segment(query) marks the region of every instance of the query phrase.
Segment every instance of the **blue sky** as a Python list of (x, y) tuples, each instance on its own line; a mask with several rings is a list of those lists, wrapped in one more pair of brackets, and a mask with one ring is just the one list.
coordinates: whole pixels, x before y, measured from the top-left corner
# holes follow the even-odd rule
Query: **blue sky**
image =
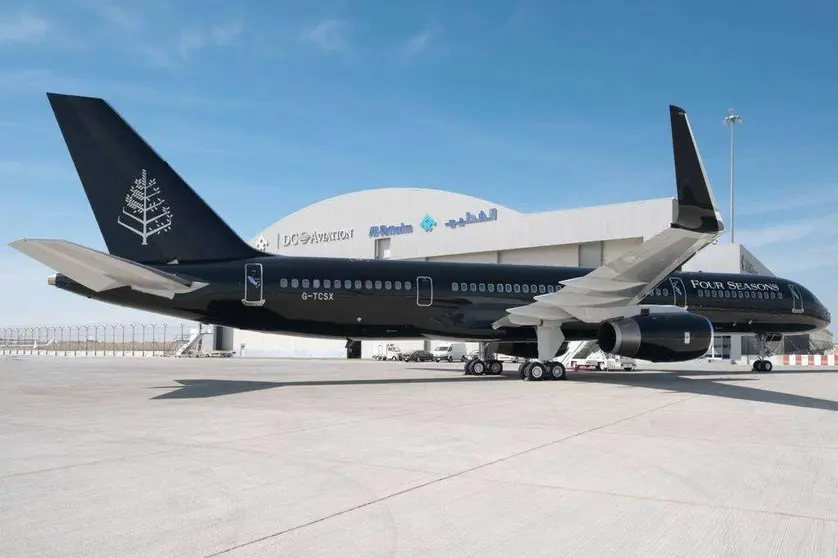
[(836, 67), (838, 6), (825, 2), (793, 5), (779, 2), (660, 2), (458, 1), (160, 1), (73, 0), (4, 2), (0, 4), (0, 183), (4, 216), (0, 223), (0, 323), (5, 325), (165, 319), (82, 299), (46, 286), (48, 269), (7, 247), (7, 243), (23, 236), (64, 238), (101, 249), (104, 245), (44, 95), (46, 90), (106, 97), (245, 239), (283, 216), (316, 201), (353, 190), (390, 186), (415, 186), (450, 190), (485, 198), (521, 211), (538, 211), (673, 196), (674, 186), (667, 106), (672, 102), (687, 109), (721, 208), (728, 219), (728, 135), (720, 120), (732, 105), (746, 120), (736, 130), (737, 238), (776, 273), (806, 283), (836, 314), (838, 297), (832, 287), (838, 276), (838, 73)]

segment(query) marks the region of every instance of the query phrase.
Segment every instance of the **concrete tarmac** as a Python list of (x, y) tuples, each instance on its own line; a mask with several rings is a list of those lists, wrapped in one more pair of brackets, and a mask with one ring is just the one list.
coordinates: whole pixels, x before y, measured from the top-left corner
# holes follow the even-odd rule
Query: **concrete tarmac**
[(492, 556), (838, 556), (838, 369), (780, 367), (763, 375), (723, 364), (665, 368), (636, 372), (570, 373), (568, 382), (522, 382), (510, 368), (503, 377), (464, 377), (458, 364), (250, 359), (71, 358), (43, 357), (0, 357), (0, 556), (28, 556)]

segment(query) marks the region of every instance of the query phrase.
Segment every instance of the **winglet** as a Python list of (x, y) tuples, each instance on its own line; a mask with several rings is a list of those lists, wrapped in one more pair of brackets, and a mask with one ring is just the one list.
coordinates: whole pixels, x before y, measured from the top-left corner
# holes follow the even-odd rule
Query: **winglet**
[(677, 217), (671, 226), (699, 233), (721, 234), (724, 230), (724, 225), (716, 204), (711, 185), (704, 168), (691, 128), (686, 111), (678, 106), (670, 105), (670, 113), (674, 160), (677, 188)]

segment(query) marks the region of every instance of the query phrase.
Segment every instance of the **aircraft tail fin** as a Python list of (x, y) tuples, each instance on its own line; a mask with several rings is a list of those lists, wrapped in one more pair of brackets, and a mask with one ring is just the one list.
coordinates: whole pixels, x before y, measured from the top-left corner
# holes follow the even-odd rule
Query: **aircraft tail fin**
[(228, 260), (247, 258), (261, 253), (242, 240), (104, 99), (53, 93), (46, 94), (108, 249), (112, 255), (140, 263), (154, 264)]

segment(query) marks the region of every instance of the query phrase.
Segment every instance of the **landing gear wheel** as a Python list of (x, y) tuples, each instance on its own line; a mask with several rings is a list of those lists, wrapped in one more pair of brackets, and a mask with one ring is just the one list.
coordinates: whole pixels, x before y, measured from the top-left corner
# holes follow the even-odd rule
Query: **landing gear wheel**
[(524, 362), (520, 363), (518, 371), (519, 371), (520, 379), (525, 381), (526, 369), (528, 365), (528, 363), (527, 362)]
[(465, 375), (471, 375), (473, 374), (472, 370), (472, 366), (474, 362), (474, 360), (467, 360), (464, 365), (464, 369)]
[(566, 380), (566, 369), (562, 363), (553, 363), (548, 367), (548, 371), (549, 379), (554, 380)]
[(502, 374), (503, 370), (503, 364), (499, 361), (493, 360), (489, 362), (489, 371), (491, 375), (498, 375)]
[(546, 367), (542, 363), (538, 362), (533, 362), (528, 364), (525, 370), (525, 380), (534, 381), (540, 381), (544, 379), (546, 375)]
[(486, 364), (481, 360), (477, 359), (472, 361), (471, 368), (471, 374), (479, 376), (484, 374), (486, 370)]
[(773, 369), (773, 364), (772, 362), (768, 360), (764, 360), (763, 362), (762, 369), (763, 372), (771, 372)]

